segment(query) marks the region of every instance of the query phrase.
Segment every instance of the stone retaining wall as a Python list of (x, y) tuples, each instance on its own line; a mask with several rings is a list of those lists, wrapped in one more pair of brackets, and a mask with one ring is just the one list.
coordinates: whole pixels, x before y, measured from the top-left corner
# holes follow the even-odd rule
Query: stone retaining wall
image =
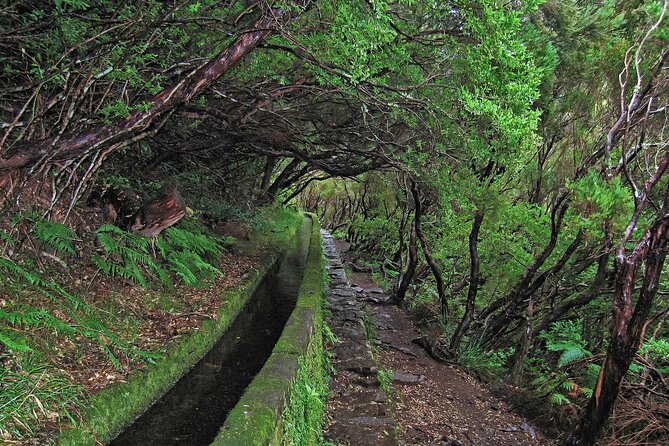
[(255, 446), (293, 444), (314, 445), (320, 435), (320, 425), (322, 417), (323, 396), (318, 383), (323, 380), (322, 348), (322, 313), (321, 308), (324, 292), (324, 272), (319, 224), (315, 216), (311, 216), (313, 222), (310, 246), (305, 266), (303, 279), (295, 308), (288, 321), (285, 328), (270, 357), (263, 368), (248, 387), (244, 395), (230, 414), (212, 445), (219, 446)]

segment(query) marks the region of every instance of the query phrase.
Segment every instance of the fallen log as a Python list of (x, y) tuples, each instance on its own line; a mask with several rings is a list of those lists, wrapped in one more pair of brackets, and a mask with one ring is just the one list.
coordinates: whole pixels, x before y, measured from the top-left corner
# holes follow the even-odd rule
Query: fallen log
[(147, 237), (155, 237), (163, 230), (175, 224), (189, 212), (184, 199), (177, 189), (170, 189), (164, 196), (148, 203), (143, 206), (136, 212), (132, 218), (132, 223), (129, 230), (139, 235)]

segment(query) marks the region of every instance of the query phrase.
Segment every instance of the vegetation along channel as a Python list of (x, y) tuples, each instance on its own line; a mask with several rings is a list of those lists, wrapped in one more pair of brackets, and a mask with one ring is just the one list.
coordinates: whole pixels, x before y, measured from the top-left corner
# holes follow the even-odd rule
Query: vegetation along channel
[(109, 446), (136, 445), (210, 445), (230, 411), (235, 405), (248, 385), (267, 360), (293, 309), (301, 282), (304, 264), (309, 248), (311, 233), (311, 220), (307, 218), (295, 239), (265, 277), (223, 336), (199, 362), (144, 414), (115, 439), (111, 442)]
[(669, 70), (669, 0), (0, 0), (0, 445), (50, 446), (208, 444), (215, 446), (620, 446), (669, 445)]

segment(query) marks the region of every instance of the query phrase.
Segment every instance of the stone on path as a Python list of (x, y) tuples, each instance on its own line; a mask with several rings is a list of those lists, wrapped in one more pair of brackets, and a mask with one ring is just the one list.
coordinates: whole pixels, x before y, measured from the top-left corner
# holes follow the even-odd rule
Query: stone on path
[[(325, 231), (321, 231), (325, 244), (325, 253), (329, 263), (327, 269), (331, 281), (328, 296), (329, 306), (332, 314), (327, 320), (329, 327), (341, 342), (331, 349), (334, 355), (331, 361), (336, 373), (330, 384), (331, 391), (326, 414), (325, 440), (338, 444), (346, 444), (352, 446), (398, 446), (394, 425), (386, 396), (380, 389), (377, 366), (371, 352), (371, 347), (367, 339), (363, 318), (363, 312), (355, 296), (363, 290), (359, 287), (353, 288), (347, 278), (342, 262), (331, 235)], [(400, 378), (410, 381), (417, 379), (412, 373)]]

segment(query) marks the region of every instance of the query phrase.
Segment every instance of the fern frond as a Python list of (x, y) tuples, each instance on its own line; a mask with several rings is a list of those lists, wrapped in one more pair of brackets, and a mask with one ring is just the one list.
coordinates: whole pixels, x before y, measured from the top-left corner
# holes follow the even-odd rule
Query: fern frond
[(72, 244), (76, 237), (73, 231), (64, 225), (62, 224), (47, 220), (40, 219), (35, 224), (34, 232), (38, 240), (50, 247), (59, 253), (69, 255), (76, 255), (77, 253)]
[(4, 345), (9, 349), (15, 351), (20, 351), (29, 352), (34, 350), (26, 344), (16, 340), (12, 338), (8, 332), (0, 330), (0, 343)]
[(98, 228), (96, 232), (99, 234), (102, 233), (110, 233), (118, 235), (123, 235), (127, 234), (127, 232), (120, 228), (114, 225), (110, 224), (103, 224)]
[(0, 240), (3, 241), (12, 247), (15, 247), (15, 242), (11, 236), (11, 235), (4, 231), (5, 230), (0, 230)]
[(563, 351), (558, 361), (558, 367), (562, 367), (566, 365), (587, 357), (592, 356), (592, 353), (585, 349), (579, 346), (571, 345)]
[(550, 400), (553, 404), (560, 405), (567, 404), (571, 404), (571, 401), (564, 395), (560, 393), (553, 393), (550, 398)]
[(17, 213), (12, 217), (11, 222), (12, 227), (15, 227), (21, 223), (27, 221), (33, 222), (38, 221), (42, 219), (42, 217), (39, 212), (32, 210), (24, 210)]
[(165, 287), (169, 288), (173, 288), (174, 284), (172, 280), (167, 271), (156, 263), (152, 261), (150, 265), (149, 263), (150, 270), (154, 272), (158, 277), (160, 281)]
[(109, 348), (108, 346), (101, 343), (102, 347), (102, 348), (104, 352), (110, 360), (113, 365), (117, 370), (121, 370), (124, 368), (120, 361), (118, 359)]

